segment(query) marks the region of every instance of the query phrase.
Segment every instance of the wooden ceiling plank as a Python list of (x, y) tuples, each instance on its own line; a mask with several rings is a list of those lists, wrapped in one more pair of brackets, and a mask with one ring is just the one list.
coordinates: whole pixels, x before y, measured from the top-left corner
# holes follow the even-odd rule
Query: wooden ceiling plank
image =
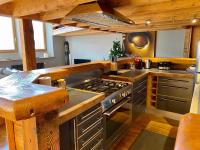
[(127, 16), (147, 15), (152, 13), (157, 14), (155, 13), (167, 12), (176, 10), (180, 9), (184, 9), (191, 8), (200, 7), (200, 0), (176, 0), (171, 1), (167, 1), (167, 2), (152, 4), (153, 5), (148, 5), (148, 3), (144, 6), (134, 7), (131, 5), (122, 7), (114, 8), (123, 14)]

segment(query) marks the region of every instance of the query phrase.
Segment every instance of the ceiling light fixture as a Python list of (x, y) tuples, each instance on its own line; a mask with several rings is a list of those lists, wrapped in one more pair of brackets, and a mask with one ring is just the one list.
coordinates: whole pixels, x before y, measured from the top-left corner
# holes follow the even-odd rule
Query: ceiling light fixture
[(152, 22), (149, 18), (149, 20), (146, 20), (145, 24), (149, 26), (153, 23)]
[(199, 18), (194, 18), (191, 20), (192, 24), (195, 24), (199, 22), (200, 20)]

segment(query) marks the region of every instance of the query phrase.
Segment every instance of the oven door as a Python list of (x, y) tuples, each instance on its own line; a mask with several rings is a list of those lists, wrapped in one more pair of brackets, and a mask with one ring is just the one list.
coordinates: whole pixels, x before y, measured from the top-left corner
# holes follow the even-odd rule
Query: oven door
[(115, 105), (103, 114), (104, 116), (105, 134), (105, 149), (111, 148), (109, 147), (117, 140), (118, 140), (121, 135), (124, 134), (127, 129), (127, 128), (130, 124), (132, 120), (132, 107), (131, 96), (129, 97), (127, 97), (124, 99), (119, 103)]

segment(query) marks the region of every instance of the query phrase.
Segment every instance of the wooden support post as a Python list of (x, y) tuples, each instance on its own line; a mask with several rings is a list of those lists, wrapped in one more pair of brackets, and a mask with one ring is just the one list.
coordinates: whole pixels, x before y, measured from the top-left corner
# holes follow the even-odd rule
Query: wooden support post
[(192, 36), (191, 51), (191, 55), (190, 53), (191, 58), (196, 58), (196, 54), (197, 44), (200, 39), (200, 26), (194, 26), (192, 30)]
[(38, 140), (37, 135), (36, 118), (34, 117), (26, 120), (18, 121), (14, 122), (14, 128), (15, 140), (16, 150), (38, 150)]
[(189, 58), (190, 57), (191, 43), (192, 31), (192, 27), (191, 27), (187, 29), (186, 28), (184, 43), (184, 50), (183, 57), (185, 58)]
[(28, 71), (31, 70), (36, 69), (36, 61), (35, 46), (34, 37), (32, 21), (33, 20), (23, 19), (21, 21), (21, 34), (22, 50), (22, 55), (23, 65), (23, 69), (24, 71)]
[(60, 150), (60, 146), (59, 129), (59, 123), (57, 119), (58, 117), (58, 113), (55, 111), (36, 118), (37, 120), (37, 126), (38, 144), (39, 150)]
[(5, 123), (6, 121), (6, 126), (7, 136), (9, 148), (9, 150), (16, 150), (15, 136), (14, 129), (14, 123), (12, 121), (6, 120)]

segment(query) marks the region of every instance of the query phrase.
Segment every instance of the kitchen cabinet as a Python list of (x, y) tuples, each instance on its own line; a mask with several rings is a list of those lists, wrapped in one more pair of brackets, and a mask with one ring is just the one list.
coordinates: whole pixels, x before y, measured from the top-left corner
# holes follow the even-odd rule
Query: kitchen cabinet
[(169, 111), (182, 114), (188, 113), (190, 108), (193, 92), (193, 79), (181, 78), (173, 78), (163, 77), (159, 77), (158, 82), (157, 102), (157, 108), (163, 110)]
[(133, 83), (133, 120), (137, 118), (140, 114), (141, 113), (145, 111), (146, 102), (147, 88), (147, 77), (145, 77)]
[(89, 109), (77, 116), (71, 121), (67, 124), (63, 124), (60, 128), (61, 140), (60, 139), (61, 145), (61, 150), (69, 149), (72, 150), (90, 150), (88, 149), (97, 150), (103, 150), (104, 134), (103, 121), (102, 112), (102, 108), (101, 104), (98, 104), (93, 107)]

